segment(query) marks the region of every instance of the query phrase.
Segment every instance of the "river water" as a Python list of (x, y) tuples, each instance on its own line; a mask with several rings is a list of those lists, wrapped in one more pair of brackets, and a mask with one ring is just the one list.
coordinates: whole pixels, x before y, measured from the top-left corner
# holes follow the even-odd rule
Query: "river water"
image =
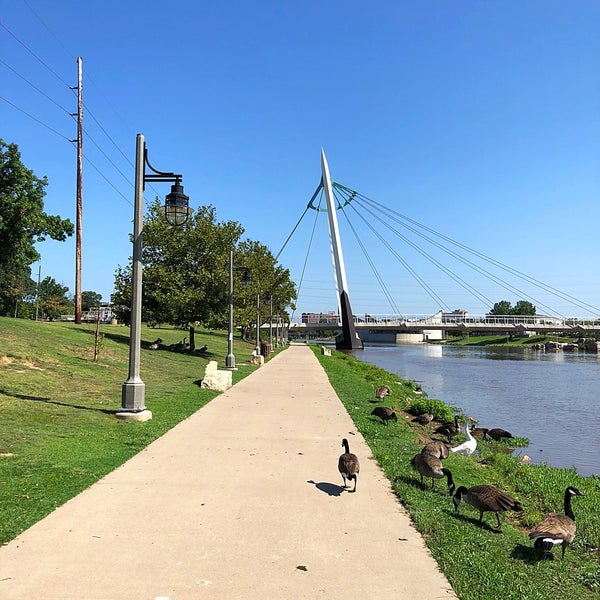
[(519, 348), (492, 348), (425, 344), (381, 345), (371, 344), (362, 350), (349, 352), (362, 361), (378, 366), (404, 379), (418, 382), (430, 398), (438, 399), (477, 419), (479, 427), (501, 427), (520, 437), (526, 437), (531, 441), (529, 447), (516, 449), (516, 453), (529, 456), (534, 464), (544, 463), (554, 467), (574, 467), (582, 475), (600, 474), (600, 404), (598, 397), (600, 378), (600, 355), (588, 353), (540, 352)]

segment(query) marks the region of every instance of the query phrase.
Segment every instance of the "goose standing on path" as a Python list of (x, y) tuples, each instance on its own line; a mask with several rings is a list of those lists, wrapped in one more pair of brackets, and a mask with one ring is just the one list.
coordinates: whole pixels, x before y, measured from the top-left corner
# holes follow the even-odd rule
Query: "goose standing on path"
[(430, 477), (432, 480), (432, 484), (431, 489), (434, 489), (435, 480), (447, 477), (449, 494), (450, 492), (451, 495), (455, 487), (451, 471), (443, 467), (440, 459), (426, 452), (422, 452), (414, 456), (411, 460), (411, 466), (420, 474), (421, 482), (423, 484), (423, 477)]
[(397, 416), (396, 412), (393, 408), (378, 406), (371, 413), (371, 415), (377, 416), (381, 419), (383, 424), (387, 425), (387, 420), (394, 420), (394, 422), (397, 422)]
[(451, 451), (457, 453), (467, 455), (471, 455), (475, 450), (477, 446), (477, 440), (473, 436), (470, 430), (469, 426), (469, 422), (474, 420), (469, 416), (465, 425), (465, 433), (467, 440), (461, 444), (455, 447), (451, 448)]
[(576, 530), (575, 517), (571, 507), (571, 500), (572, 496), (585, 496), (582, 492), (575, 487), (571, 486), (566, 488), (564, 496), (564, 514), (552, 513), (547, 514), (544, 518), (529, 535), (529, 539), (535, 539), (534, 548), (540, 551), (542, 556), (553, 548), (554, 545), (562, 545), (562, 558), (564, 558), (566, 547), (571, 544), (574, 538)]
[(478, 485), (468, 489), (461, 485), (456, 491), (453, 500), (455, 511), (458, 512), (458, 507), (461, 500), (480, 511), (479, 524), (482, 525), (483, 512), (495, 512), (497, 519), (497, 525), (496, 529), (501, 530), (501, 524), (498, 512), (510, 510), (519, 511), (523, 510), (522, 505), (516, 500), (507, 495), (500, 490), (492, 486), (486, 485)]
[(345, 490), (347, 487), (347, 481), (354, 480), (354, 486), (352, 492), (356, 492), (357, 478), (360, 468), (357, 456), (349, 451), (349, 447), (348, 440), (344, 438), (342, 442), (345, 452), (340, 455), (338, 462), (338, 469), (343, 479)]

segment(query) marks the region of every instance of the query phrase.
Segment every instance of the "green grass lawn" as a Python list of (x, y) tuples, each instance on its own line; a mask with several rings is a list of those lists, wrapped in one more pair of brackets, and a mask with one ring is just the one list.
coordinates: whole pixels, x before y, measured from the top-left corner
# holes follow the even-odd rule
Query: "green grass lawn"
[[(6, 542), (118, 466), (215, 397), (218, 392), (202, 389), (198, 385), (208, 360), (217, 360), (222, 368), (227, 351), (227, 333), (196, 330), (196, 347), (209, 346), (205, 356), (194, 356), (162, 350), (146, 350), (148, 343), (160, 337), (166, 345), (181, 341), (188, 332), (170, 328), (142, 329), (141, 377), (146, 386), (145, 404), (153, 413), (153, 419), (144, 423), (121, 421), (113, 415), (121, 406), (121, 387), (128, 375), (128, 328), (121, 326), (101, 326), (102, 337), (98, 362), (93, 362), (95, 326), (27, 321), (0, 317), (0, 543)], [(234, 383), (256, 369), (249, 362), (253, 345), (234, 340), (237, 369), (233, 374)]]
[[(429, 439), (433, 428), (412, 424), (407, 411), (417, 400), (412, 389), (394, 375), (333, 350), (332, 356), (323, 356), (315, 347), (315, 353), (325, 369), (334, 388), (389, 479), (400, 501), (408, 510), (417, 528), (423, 535), (432, 553), (462, 600), (481, 600), (485, 598), (500, 598), (504, 600), (547, 600), (553, 597), (566, 597), (579, 600), (600, 597), (600, 480), (597, 476), (585, 478), (570, 469), (559, 469), (525, 464), (506, 452), (505, 444), (479, 442), (477, 455), (467, 456), (453, 454), (443, 463), (452, 473), (457, 485), (493, 484), (523, 503), (523, 513), (505, 513), (501, 516), (503, 532), (499, 533), (490, 528), (497, 523), (493, 514), (485, 513), (483, 527), (478, 525), (479, 513), (462, 502), (457, 515), (447, 489), (446, 480), (438, 481), (434, 490), (430, 489), (431, 480), (421, 486), (419, 475), (410, 467), (410, 460)], [(555, 549), (553, 559), (539, 560), (527, 534), (547, 512), (563, 512), (563, 492), (569, 484), (578, 487), (587, 496), (574, 499), (573, 506), (578, 529), (574, 542), (567, 550), (564, 561)], [(375, 387), (382, 384), (390, 386), (391, 395), (378, 404), (394, 407), (399, 411), (398, 422), (385, 426), (370, 414), (375, 404)], [(464, 435), (457, 438), (457, 443), (465, 439)]]

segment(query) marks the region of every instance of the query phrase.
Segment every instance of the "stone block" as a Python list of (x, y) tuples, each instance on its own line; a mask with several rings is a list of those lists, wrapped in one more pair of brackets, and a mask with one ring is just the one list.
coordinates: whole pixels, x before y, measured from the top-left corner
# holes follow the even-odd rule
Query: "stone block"
[(218, 363), (215, 361), (209, 361), (205, 369), (205, 373), (201, 383), (202, 388), (224, 392), (232, 386), (232, 372), (228, 370), (219, 370), (217, 367)]

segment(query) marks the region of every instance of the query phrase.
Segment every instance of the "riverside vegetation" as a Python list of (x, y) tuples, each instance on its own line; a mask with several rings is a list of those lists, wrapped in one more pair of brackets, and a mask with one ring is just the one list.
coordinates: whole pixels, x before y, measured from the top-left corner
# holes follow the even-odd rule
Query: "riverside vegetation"
[[(507, 600), (546, 600), (552, 597), (587, 599), (598, 598), (600, 591), (600, 480), (598, 476), (582, 477), (573, 470), (526, 464), (510, 453), (506, 442), (479, 442), (477, 452), (470, 456), (452, 454), (442, 462), (452, 472), (456, 486), (493, 485), (521, 502), (524, 509), (521, 513), (503, 513), (501, 532), (494, 531), (495, 519), (488, 514), (479, 527), (477, 511), (463, 504), (457, 514), (445, 485), (439, 485), (432, 491), (429, 484), (421, 485), (419, 475), (411, 469), (410, 460), (429, 439), (432, 428), (411, 422), (410, 406), (423, 400), (415, 392), (414, 383), (399, 380), (397, 376), (341, 352), (332, 351), (331, 356), (324, 356), (315, 346), (315, 353), (326, 371), (333, 387), (388, 478), (400, 502), (405, 506), (444, 573), (461, 600), (479, 600), (492, 597)], [(563, 492), (570, 484), (587, 494), (573, 503), (577, 526), (577, 534), (564, 559), (560, 560), (560, 550), (549, 559), (540, 560), (527, 535), (547, 512), (563, 512)], [(380, 420), (371, 415), (374, 403), (394, 407), (398, 412), (398, 422), (383, 427)], [(446, 418), (454, 412), (440, 400), (428, 400), (428, 408), (436, 411), (436, 418)], [(387, 384), (391, 394), (377, 403), (375, 388)], [(535, 419), (528, 419), (521, 425), (535, 426)], [(455, 444), (465, 439), (462, 434), (453, 440)], [(340, 437), (346, 437), (348, 432), (340, 430)]]
[[(161, 336), (164, 346), (181, 341), (187, 332), (173, 328), (143, 329), (142, 377), (146, 385), (146, 403), (153, 412), (153, 420), (143, 423), (124, 423), (113, 416), (120, 406), (121, 385), (128, 375), (128, 328), (103, 325), (98, 362), (94, 363), (94, 325), (76, 325), (72, 323), (41, 323), (0, 317), (0, 544), (8, 541), (120, 465), (219, 394), (197, 386), (209, 359), (222, 361), (227, 352), (227, 333), (196, 330), (196, 345), (209, 347), (205, 356), (146, 349), (151, 341)], [(410, 459), (427, 440), (428, 429), (404, 419), (405, 398), (416, 398), (414, 384), (334, 350), (327, 358), (314, 349), (339, 396), (389, 478), (400, 501), (405, 506), (461, 600), (479, 600), (490, 596), (507, 600), (542, 600), (559, 595), (580, 599), (596, 598), (600, 589), (600, 478), (582, 478), (572, 470), (519, 464), (518, 459), (480, 443), (479, 454), (469, 457), (453, 455), (443, 462), (452, 470), (457, 485), (494, 484), (523, 503), (524, 513), (502, 515), (502, 533), (493, 532), (489, 514), (479, 528), (477, 512), (462, 504), (458, 516), (443, 484), (433, 492), (419, 483), (419, 477), (410, 467)], [(547, 511), (562, 512), (562, 495), (567, 485), (574, 485), (587, 495), (574, 504), (578, 532), (564, 559), (538, 561), (527, 534)], [(369, 415), (376, 404), (375, 388), (387, 384), (392, 394), (378, 402), (399, 409), (399, 421), (382, 427), (380, 419)], [(248, 362), (254, 345), (234, 340), (238, 370), (233, 373), (234, 383), (257, 369)], [(439, 400), (426, 400), (440, 418), (453, 413), (452, 409)]]

